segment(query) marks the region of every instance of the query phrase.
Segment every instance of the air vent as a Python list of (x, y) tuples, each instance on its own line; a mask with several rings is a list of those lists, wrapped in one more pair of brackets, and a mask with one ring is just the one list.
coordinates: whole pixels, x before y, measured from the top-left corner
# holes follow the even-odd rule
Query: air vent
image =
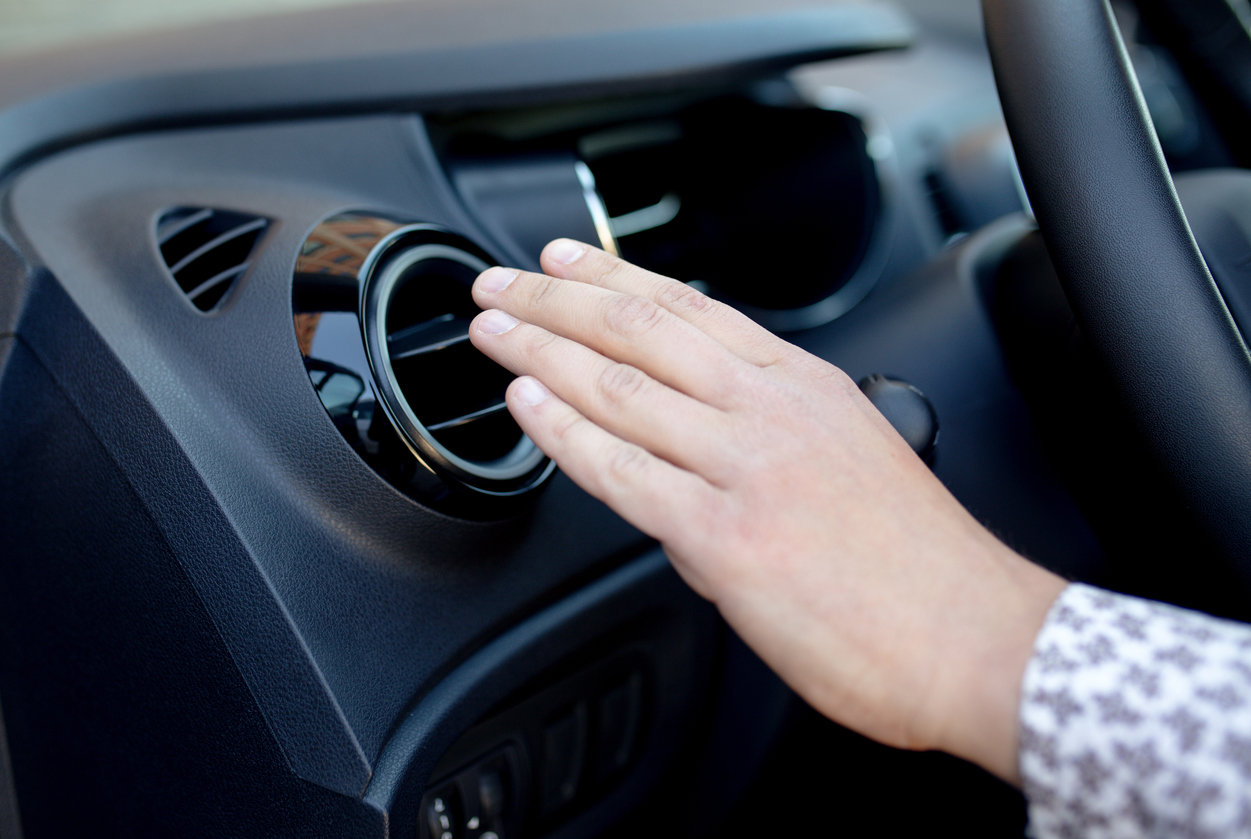
[(478, 311), (469, 291), (473, 281), (492, 261), (469, 241), (441, 229), (425, 225), (416, 225), (395, 232), (376, 249), (362, 270), (360, 316), (368, 360), (383, 408), (416, 457), (457, 486), (478, 495), (515, 496), (537, 487), (552, 469), (549, 461), (521, 431), (505, 408), (503, 395), (513, 376), (477, 351), (468, 340), (469, 323)]
[(240, 213), (206, 208), (179, 207), (165, 212), (157, 222), (157, 240), (162, 258), (176, 282), (192, 303), (202, 311), (209, 312), (221, 302), (234, 284), (250, 268), (252, 255), (258, 241), (269, 225), (269, 219)]

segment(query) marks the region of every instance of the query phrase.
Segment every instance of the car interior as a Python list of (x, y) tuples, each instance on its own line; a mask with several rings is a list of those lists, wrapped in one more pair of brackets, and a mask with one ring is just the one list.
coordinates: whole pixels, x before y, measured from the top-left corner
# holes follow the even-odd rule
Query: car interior
[(520, 430), (502, 403), (511, 376), (469, 345), (473, 278), (492, 264), (535, 270), (545, 242), (570, 236), (697, 287), (850, 374), (973, 515), (1016, 550), (1064, 576), (1235, 617), (1250, 618), (1251, 361), (1237, 327), (1251, 322), (1251, 143), (1251, 16), (1235, 0), (985, 1), (915, 0), (660, 2), (369, 0), (261, 10), (0, 54), (0, 836), (404, 837), (411, 839), (796, 836), (813, 834), (1024, 836), (1027, 809), (1019, 792), (978, 768), (941, 754), (897, 751), (863, 739), (809, 710), (675, 573), (658, 545), (573, 484)]

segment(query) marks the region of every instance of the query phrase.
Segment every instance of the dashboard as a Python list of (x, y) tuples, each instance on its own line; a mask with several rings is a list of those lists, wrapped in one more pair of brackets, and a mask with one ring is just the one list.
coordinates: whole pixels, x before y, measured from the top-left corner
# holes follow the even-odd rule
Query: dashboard
[(525, 11), (512, 4), (369, 4), (149, 36), (0, 63), (0, 512), (0, 697), (13, 835), (398, 836), (429, 839), (738, 834), (804, 825), (787, 794), (818, 810), (819, 771), (840, 779), (845, 825), (875, 823), (903, 780), (939, 812), (970, 800), (972, 832), (1020, 829), (1020, 798), (975, 770), (884, 751), (803, 716), (790, 693), (675, 576), (658, 547), (564, 478), (501, 409), (506, 376), (468, 346), (469, 282), (491, 263), (533, 268), (546, 240), (569, 235), (696, 284), (857, 377), (887, 373), (925, 391), (941, 427), (934, 469), (960, 499), (1014, 545), (1061, 572), (1096, 581), (1107, 575), (1103, 549), (1036, 433), (987, 301), (1002, 256), (1031, 229), (982, 46), (964, 31), (878, 3), (688, 5), (651, 3), (630, 10), (549, 0)]

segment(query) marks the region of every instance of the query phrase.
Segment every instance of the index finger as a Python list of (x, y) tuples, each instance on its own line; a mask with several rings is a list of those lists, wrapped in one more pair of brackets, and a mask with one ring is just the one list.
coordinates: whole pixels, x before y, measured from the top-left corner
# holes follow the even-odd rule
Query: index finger
[(747, 362), (763, 367), (775, 365), (787, 355), (787, 344), (734, 308), (709, 297), (698, 290), (676, 280), (645, 270), (601, 250), (570, 239), (557, 239), (548, 244), (541, 255), (541, 266), (551, 276), (585, 283), (621, 293), (644, 297), (695, 326)]

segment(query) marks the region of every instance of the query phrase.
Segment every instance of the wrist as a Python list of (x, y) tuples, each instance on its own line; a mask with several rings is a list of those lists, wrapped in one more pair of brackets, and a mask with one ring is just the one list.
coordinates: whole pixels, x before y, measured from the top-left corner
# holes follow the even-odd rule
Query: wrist
[(934, 710), (939, 721), (933, 737), (933, 747), (974, 762), (1011, 784), (1020, 786), (1018, 732), (1022, 681), (1038, 635), (1055, 600), (1067, 585), (1067, 581), (999, 545), (1000, 549), (974, 598), (965, 599), (966, 613), (959, 636), (944, 642), (952, 645), (951, 654), (942, 656), (945, 671), (936, 677)]

